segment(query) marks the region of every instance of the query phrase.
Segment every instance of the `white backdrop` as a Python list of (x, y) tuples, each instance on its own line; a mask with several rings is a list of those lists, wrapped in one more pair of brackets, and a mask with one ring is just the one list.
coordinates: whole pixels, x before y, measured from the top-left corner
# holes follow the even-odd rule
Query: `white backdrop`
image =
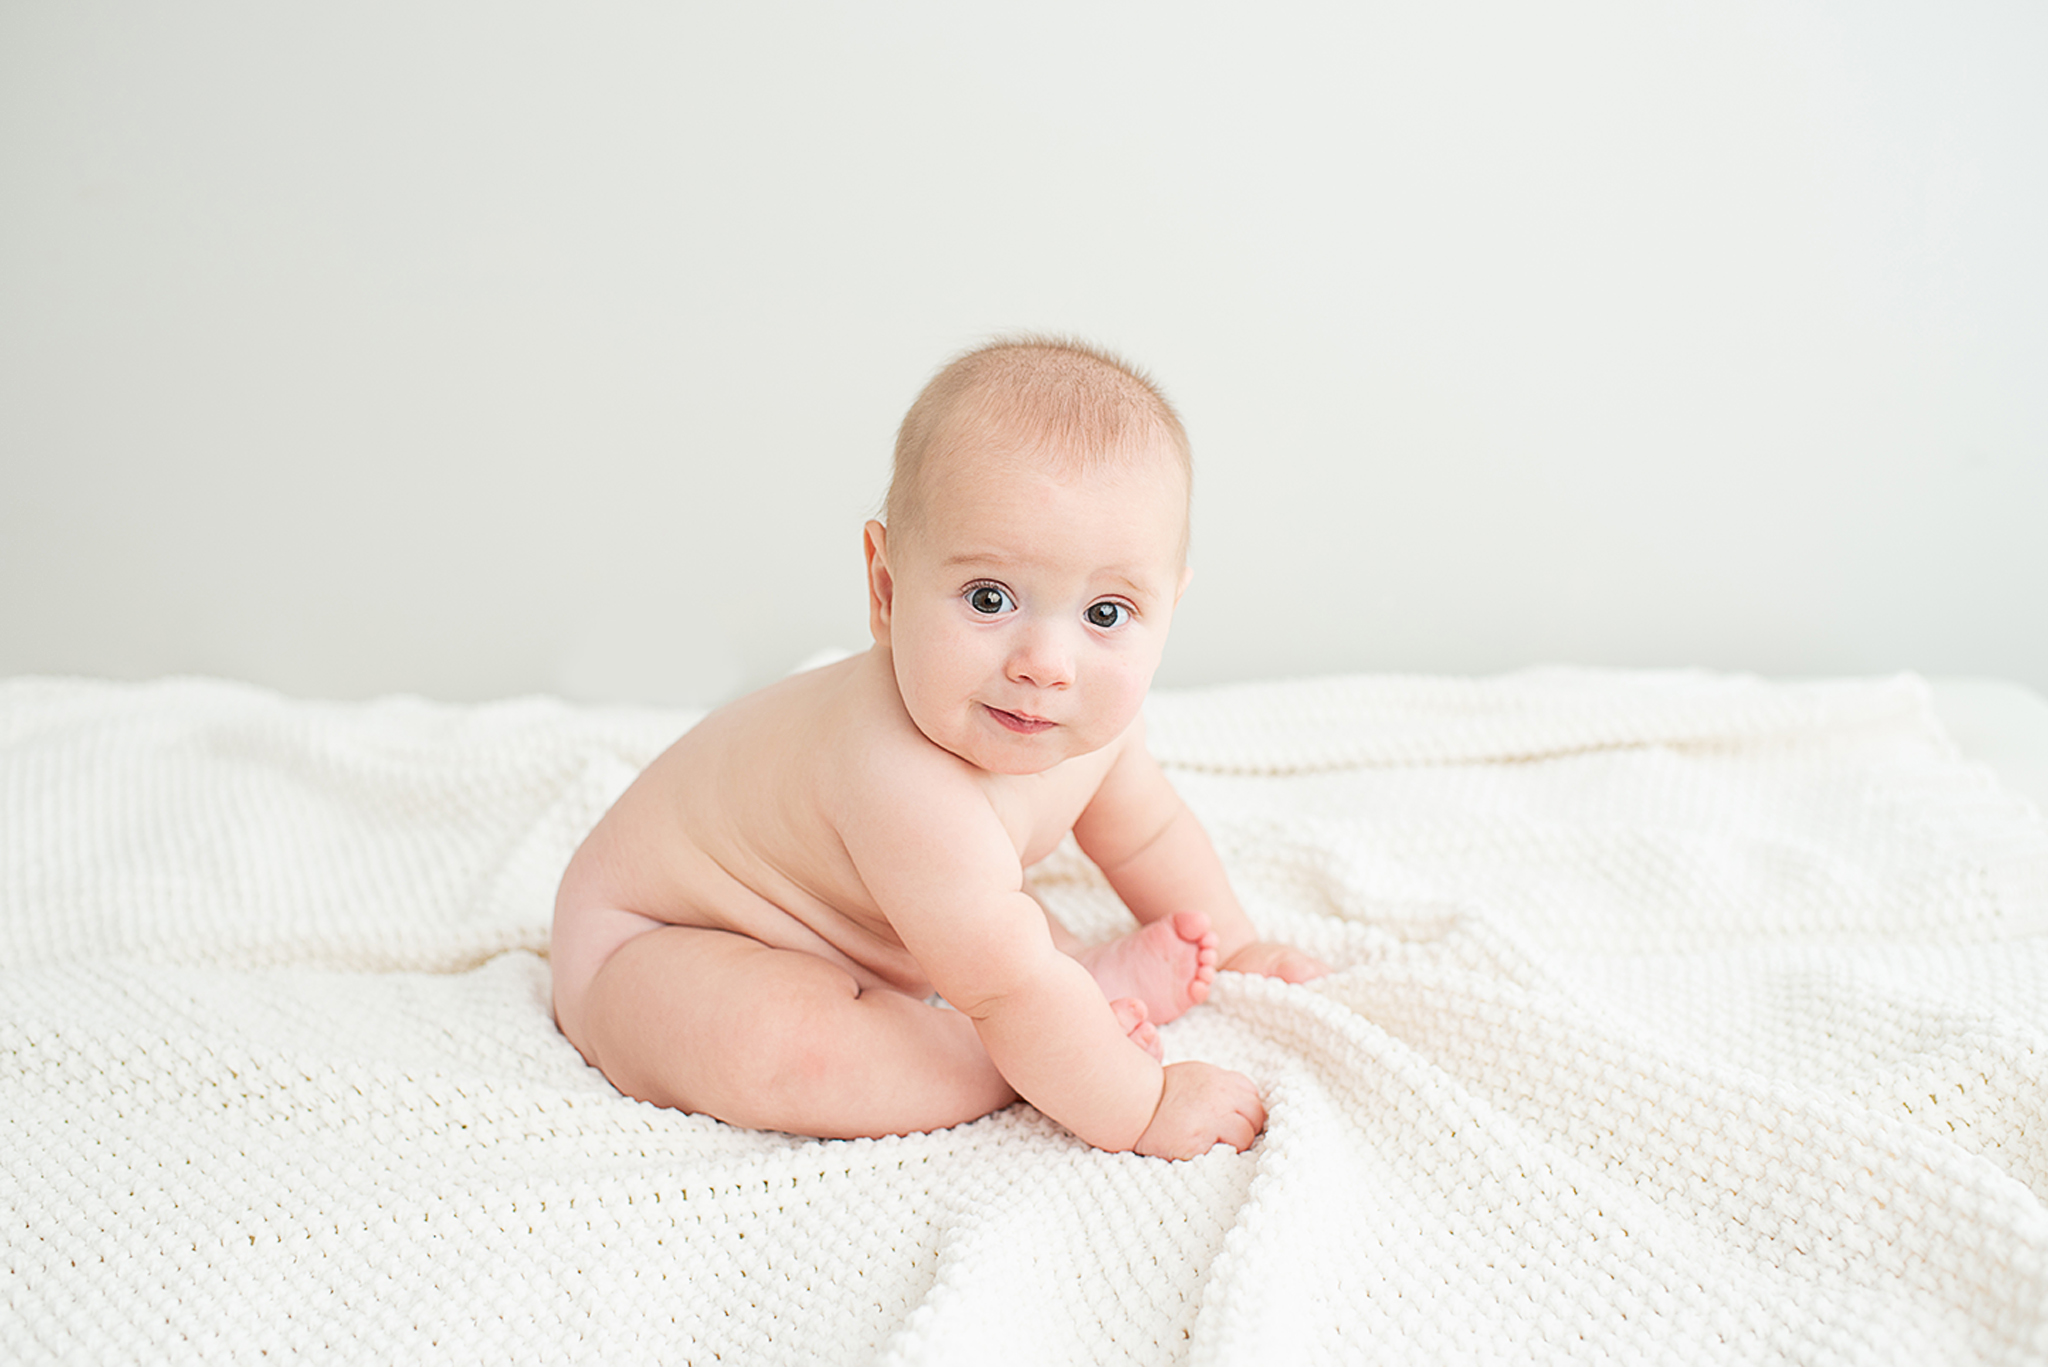
[(1488, 672), (1536, 662), (1704, 666), (1784, 675), (1892, 671), (2000, 674), (2048, 692), (2048, 80), (2048, 7), (2023, 3), (1512, 3), (1022, 6), (475, 2), (131, 5), (0, 1), (0, 673), (212, 673), (330, 697), (406, 690), (457, 701), (539, 690), (589, 699), (708, 704), (777, 674), (817, 647), (865, 641), (859, 529), (880, 495), (895, 421), (933, 367), (959, 347), (1014, 326), (1083, 333), (1147, 364), (1183, 408), (1197, 448), (1196, 574), (1160, 682), (1177, 685), (1339, 670)]

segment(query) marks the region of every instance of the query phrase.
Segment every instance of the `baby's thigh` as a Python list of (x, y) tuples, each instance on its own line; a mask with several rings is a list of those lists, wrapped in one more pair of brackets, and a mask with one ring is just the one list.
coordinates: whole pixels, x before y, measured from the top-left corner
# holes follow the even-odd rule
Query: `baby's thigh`
[(818, 1012), (857, 998), (861, 987), (848, 972), (816, 956), (768, 946), (749, 937), (720, 929), (661, 924), (618, 945), (593, 974), (583, 996), (580, 1049), (621, 1091), (642, 1101), (715, 1115), (729, 1113), (737, 1096), (755, 1092), (764, 1076), (782, 1072), (791, 1046), (811, 1044)]
[(829, 1138), (897, 1134), (963, 1123), (1009, 1103), (1015, 1095), (992, 1064), (969, 1019), (885, 987), (864, 987), (846, 969), (813, 954), (770, 946), (730, 931), (666, 925), (626, 941), (601, 967), (590, 984), (584, 1010), (584, 1053), (621, 1092), (638, 1099), (747, 1126)]

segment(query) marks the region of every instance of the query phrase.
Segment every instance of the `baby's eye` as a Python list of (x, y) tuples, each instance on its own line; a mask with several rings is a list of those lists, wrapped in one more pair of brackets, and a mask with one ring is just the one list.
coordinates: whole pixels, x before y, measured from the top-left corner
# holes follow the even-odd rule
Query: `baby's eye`
[(1009, 610), (1012, 604), (1006, 591), (994, 585), (983, 584), (974, 586), (966, 592), (967, 602), (974, 612), (986, 615), (996, 615)]
[(1101, 629), (1112, 629), (1121, 625), (1131, 617), (1130, 609), (1121, 603), (1105, 600), (1093, 604), (1085, 610), (1084, 616), (1091, 626)]

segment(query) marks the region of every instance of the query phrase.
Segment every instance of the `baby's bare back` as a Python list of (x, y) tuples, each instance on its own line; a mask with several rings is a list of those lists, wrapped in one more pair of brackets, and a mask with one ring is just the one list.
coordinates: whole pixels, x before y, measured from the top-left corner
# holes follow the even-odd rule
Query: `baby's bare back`
[(710, 714), (654, 761), (601, 820), (571, 862), (557, 898), (552, 951), (556, 1011), (564, 1032), (579, 1046), (583, 996), (598, 968), (627, 940), (665, 924), (722, 929), (772, 946), (815, 954), (843, 967), (861, 982), (923, 997), (932, 986), (879, 907), (841, 839), (838, 813), (898, 798), (876, 774), (902, 775), (904, 766), (887, 762), (901, 747), (930, 752), (915, 769), (937, 784), (959, 783), (965, 801), (983, 801), (1009, 834), (1021, 868), (1045, 856), (1072, 827), (1114, 757), (1107, 751), (1069, 761), (1053, 772), (1018, 779), (984, 773), (937, 750), (904, 714), (884, 657), (868, 654), (792, 677)]

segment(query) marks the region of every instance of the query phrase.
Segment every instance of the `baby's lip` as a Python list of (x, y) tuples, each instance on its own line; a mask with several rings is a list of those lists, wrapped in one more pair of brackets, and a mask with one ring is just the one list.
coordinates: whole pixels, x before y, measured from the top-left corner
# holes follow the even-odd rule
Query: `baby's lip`
[(990, 713), (1008, 729), (1025, 735), (1043, 731), (1057, 725), (1052, 721), (1026, 713), (1016, 712), (985, 705)]

